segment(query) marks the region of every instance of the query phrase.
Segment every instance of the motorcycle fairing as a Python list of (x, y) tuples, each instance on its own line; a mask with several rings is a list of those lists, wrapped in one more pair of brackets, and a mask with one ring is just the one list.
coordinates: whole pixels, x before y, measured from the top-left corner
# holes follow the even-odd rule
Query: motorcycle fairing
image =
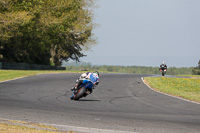
[(83, 85), (81, 85), (88, 89), (92, 89), (93, 85), (93, 83), (89, 80), (85, 79), (84, 81), (83, 79)]
[(91, 73), (91, 74), (87, 76), (90, 76), (86, 78), (89, 78), (92, 82), (93, 84), (97, 82), (98, 80), (97, 76), (94, 75), (96, 74)]

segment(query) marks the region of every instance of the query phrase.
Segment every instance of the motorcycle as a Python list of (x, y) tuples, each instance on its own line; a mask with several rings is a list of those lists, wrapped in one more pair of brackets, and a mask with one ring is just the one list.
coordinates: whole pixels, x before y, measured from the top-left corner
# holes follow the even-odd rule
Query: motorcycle
[(93, 80), (87, 79), (82, 79), (83, 81), (81, 86), (75, 90), (73, 90), (73, 93), (71, 97), (71, 100), (78, 100), (83, 97), (86, 97), (89, 93), (90, 95), (90, 93), (95, 86), (94, 85), (92, 81)]
[(162, 76), (164, 76), (167, 70), (166, 68), (160, 68), (161, 73), (162, 71)]

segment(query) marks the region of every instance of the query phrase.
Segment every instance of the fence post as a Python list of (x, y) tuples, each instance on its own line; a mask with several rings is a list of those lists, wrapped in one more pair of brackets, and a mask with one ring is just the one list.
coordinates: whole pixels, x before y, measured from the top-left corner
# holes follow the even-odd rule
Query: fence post
[(0, 69), (2, 69), (2, 62), (0, 62)]

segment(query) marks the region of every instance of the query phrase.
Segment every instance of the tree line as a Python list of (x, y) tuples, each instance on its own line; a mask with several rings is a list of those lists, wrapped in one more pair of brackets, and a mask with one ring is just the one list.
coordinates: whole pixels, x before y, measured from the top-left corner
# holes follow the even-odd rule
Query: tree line
[[(159, 72), (159, 67), (141, 66), (123, 66), (105, 65), (100, 66), (94, 65), (90, 64), (92, 63), (85, 62), (81, 62), (77, 63), (73, 62), (66, 62), (62, 64), (64, 65), (62, 66), (66, 67), (67, 70), (75, 71), (79, 70), (77, 71), (100, 71), (122, 73), (126, 73), (143, 74), (161, 74), (160, 70)], [(194, 67), (179, 67), (181, 68), (173, 67), (169, 67), (166, 74), (169, 75), (200, 75), (200, 61), (199, 59), (198, 66)]]
[(95, 27), (95, 23), (93, 21), (93, 10), (95, 7), (95, 0), (0, 0), (0, 62), (15, 62), (37, 64), (60, 66), (62, 65), (62, 61), (66, 61), (71, 60), (79, 61), (79, 58), (85, 56), (82, 52), (83, 49), (88, 49), (97, 42), (92, 33), (93, 28)]
[(200, 75), (200, 61), (199, 59), (198, 66), (193, 69), (192, 72), (194, 75)]
[[(77, 71), (77, 70), (82, 71), (95, 71), (108, 72), (125, 73), (142, 74), (156, 74), (160, 75), (162, 73), (159, 71), (159, 67), (155, 67), (141, 66), (114, 66), (108, 65), (98, 66), (94, 66), (89, 63), (90, 64), (78, 65), (72, 65), (66, 66), (66, 70)], [(169, 75), (190, 75), (194, 74), (192, 72), (194, 68), (195, 67), (183, 67), (179, 68), (175, 67), (169, 67), (166, 74)]]

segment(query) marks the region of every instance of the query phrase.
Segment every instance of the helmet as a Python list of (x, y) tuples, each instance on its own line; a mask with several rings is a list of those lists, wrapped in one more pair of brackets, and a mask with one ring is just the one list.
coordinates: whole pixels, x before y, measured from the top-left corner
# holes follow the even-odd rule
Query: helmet
[(87, 75), (88, 74), (84, 73), (81, 75), (81, 78), (85, 78)]
[(99, 77), (99, 72), (98, 71), (96, 71), (92, 73), (96, 73)]
[(165, 64), (164, 60), (162, 63), (163, 64)]

